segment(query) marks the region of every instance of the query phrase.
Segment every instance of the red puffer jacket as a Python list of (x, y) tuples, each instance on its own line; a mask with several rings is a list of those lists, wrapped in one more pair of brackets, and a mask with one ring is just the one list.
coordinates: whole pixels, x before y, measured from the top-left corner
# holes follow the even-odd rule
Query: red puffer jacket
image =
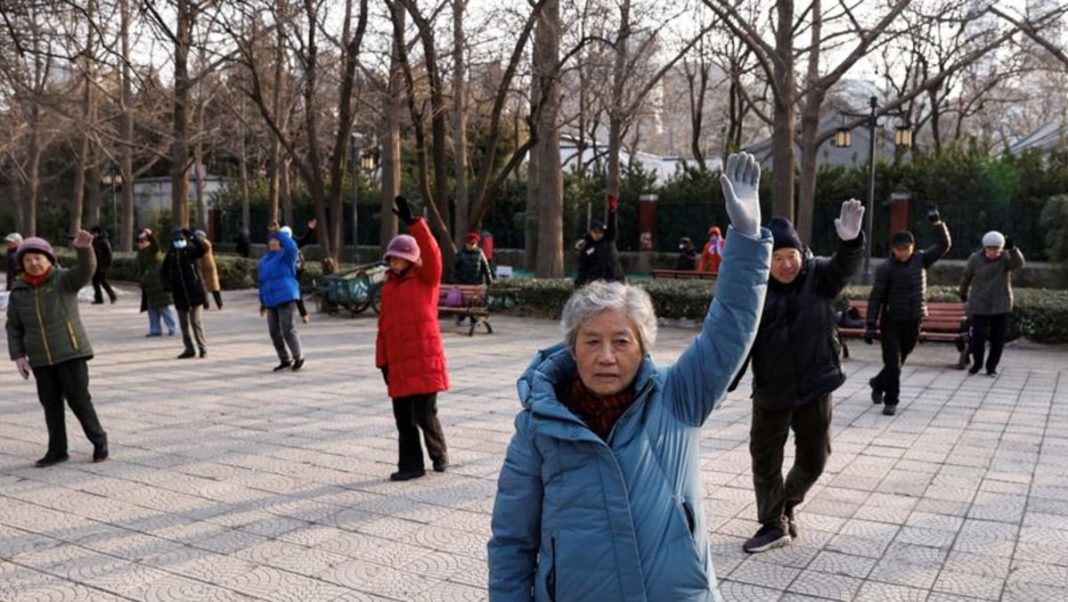
[(448, 389), (448, 375), (437, 311), (442, 270), (442, 261), (440, 251), (425, 221), (420, 219), (409, 227), (420, 248), (421, 264), (412, 265), (401, 277), (390, 271), (383, 287), (376, 346), (376, 367), (388, 366), (388, 393), (391, 398), (440, 392)]

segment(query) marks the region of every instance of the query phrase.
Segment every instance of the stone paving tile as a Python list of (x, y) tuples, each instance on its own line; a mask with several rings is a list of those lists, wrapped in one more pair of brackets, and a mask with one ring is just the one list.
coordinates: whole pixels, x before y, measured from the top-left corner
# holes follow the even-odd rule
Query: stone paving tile
[[(144, 323), (132, 303), (82, 308), (97, 354), (91, 365), (94, 399), (111, 439), (112, 460), (101, 464), (88, 463), (89, 445), (71, 430), (71, 462), (42, 471), (32, 468), (46, 437), (31, 385), (9, 372), (0, 377), (0, 413), (0, 600), (296, 600), (350, 602), (486, 600), (486, 550), (497, 477), (518, 406), (513, 383), (536, 349), (557, 342), (557, 325), (543, 320), (494, 316), (496, 335), (469, 338), (443, 328), (454, 388), (439, 398), (452, 461), (449, 472), (406, 483), (388, 482), (397, 458), (391, 407), (372, 362), (375, 320), (317, 316), (300, 330), (310, 363), (300, 374), (273, 374), (273, 353), (250, 292), (227, 292), (227, 311), (205, 314), (212, 359), (181, 364), (174, 339), (143, 340)], [(854, 357), (843, 364), (848, 380), (835, 395), (832, 454), (826, 471), (798, 511), (800, 536), (792, 545), (750, 557), (740, 547), (757, 529), (748, 450), (749, 417), (748, 376), (711, 417), (700, 447), (710, 548), (725, 601), (852, 600), (954, 602), (985, 600), (1063, 600), (1068, 580), (1068, 350), (1015, 342), (1008, 347), (998, 379), (977, 378), (947, 367), (946, 345), (923, 344), (904, 369), (901, 412), (889, 419), (870, 404), (866, 382), (878, 369), (878, 349), (853, 345)], [(691, 328), (663, 327), (654, 356), (661, 362), (674, 360), (696, 332)], [(784, 466), (792, 465), (794, 449), (788, 444)]]

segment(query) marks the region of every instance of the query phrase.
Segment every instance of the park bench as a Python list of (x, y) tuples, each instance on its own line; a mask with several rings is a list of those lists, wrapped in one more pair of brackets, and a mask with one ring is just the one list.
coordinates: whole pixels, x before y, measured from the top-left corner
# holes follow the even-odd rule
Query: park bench
[[(927, 303), (928, 316), (922, 319), (920, 327), (919, 342), (934, 341), (955, 343), (957, 349), (960, 354), (957, 365), (958, 369), (968, 365), (968, 342), (969, 338), (968, 323), (965, 304), (958, 302)], [(862, 338), (865, 333), (865, 327), (847, 327), (839, 326), (838, 331), (842, 344), (844, 357), (849, 358), (848, 346), (843, 339), (847, 337)], [(859, 314), (862, 324), (866, 323), (866, 318), (868, 303), (866, 299), (849, 300), (849, 308)], [(878, 328), (875, 335), (878, 337)]]
[(716, 279), (716, 274), (709, 272), (690, 270), (660, 269), (652, 269), (652, 277), (655, 279), (707, 279), (709, 280)]
[[(488, 298), (488, 286), (484, 284), (475, 285), (453, 284), (443, 284), (440, 290), (438, 306), (439, 314), (455, 316), (469, 317), (472, 321), (467, 335), (472, 337), (478, 324), (484, 325), (488, 334), (492, 334), (493, 330), (489, 321)], [(462, 298), (460, 305), (448, 305), (447, 301), (450, 289), (458, 289)]]

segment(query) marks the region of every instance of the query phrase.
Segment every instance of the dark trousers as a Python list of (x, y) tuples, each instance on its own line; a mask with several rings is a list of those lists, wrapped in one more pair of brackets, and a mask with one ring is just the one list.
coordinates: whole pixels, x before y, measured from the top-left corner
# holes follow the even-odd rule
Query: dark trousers
[(970, 353), (973, 358), (973, 366), (983, 366), (984, 360), (985, 345), (989, 339), (990, 351), (985, 364), (986, 372), (991, 373), (995, 372), (1001, 357), (1008, 329), (1009, 313), (992, 315), (972, 316), (972, 320), (970, 336)]
[[(830, 394), (797, 408), (776, 411), (763, 409), (754, 404), (750, 436), (750, 450), (755, 493), (757, 504), (758, 520), (762, 525), (784, 529), (783, 515), (791, 513), (803, 500), (806, 494), (822, 473), (831, 452), (830, 429), (832, 414), (831, 396)], [(785, 444), (791, 427), (794, 433), (795, 461), (784, 482), (782, 471)]]
[(883, 401), (887, 405), (896, 405), (899, 401), (901, 367), (917, 343), (920, 329), (920, 320), (914, 320), (904, 321), (884, 319), (880, 325), (880, 339), (883, 362), (883, 368), (871, 382), (873, 388), (884, 393)]
[(107, 268), (98, 268), (94, 273), (92, 280), (92, 284), (94, 291), (94, 303), (103, 303), (103, 298), (102, 289), (106, 292), (111, 302), (116, 301), (116, 294), (107, 279)]
[(424, 460), (419, 435), (421, 428), (429, 456), (434, 463), (442, 464), (447, 463), (447, 453), (443, 430), (437, 415), (436, 393), (395, 398), (392, 400), (399, 441), (399, 458), (398, 467), (400, 471), (411, 471), (424, 469)]
[(56, 365), (33, 368), (39, 400), (43, 407), (49, 436), (48, 456), (60, 456), (67, 453), (68, 447), (65, 424), (64, 399), (78, 419), (87, 438), (95, 445), (106, 444), (106, 434), (101, 426), (91, 401), (87, 363), (85, 359), (74, 359)]
[(302, 358), (302, 351), (300, 342), (295, 329), (294, 320), (295, 302), (289, 302), (275, 307), (267, 308), (267, 318), (270, 336), (279, 358), (283, 363)]

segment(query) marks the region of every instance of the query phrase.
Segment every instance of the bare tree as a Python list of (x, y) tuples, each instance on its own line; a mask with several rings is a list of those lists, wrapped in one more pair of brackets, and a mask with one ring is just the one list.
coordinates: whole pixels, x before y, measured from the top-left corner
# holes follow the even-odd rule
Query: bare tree
[(553, 278), (562, 277), (564, 268), (563, 247), (563, 181), (560, 167), (560, 141), (557, 126), (560, 103), (559, 67), (561, 35), (560, 0), (550, 0), (544, 7), (538, 20), (534, 44), (534, 96), (540, 100), (535, 120), (536, 142), (532, 152), (532, 164), (537, 166), (537, 170), (532, 170), (528, 182), (536, 180), (538, 224), (538, 242), (535, 267), (535, 277)]

